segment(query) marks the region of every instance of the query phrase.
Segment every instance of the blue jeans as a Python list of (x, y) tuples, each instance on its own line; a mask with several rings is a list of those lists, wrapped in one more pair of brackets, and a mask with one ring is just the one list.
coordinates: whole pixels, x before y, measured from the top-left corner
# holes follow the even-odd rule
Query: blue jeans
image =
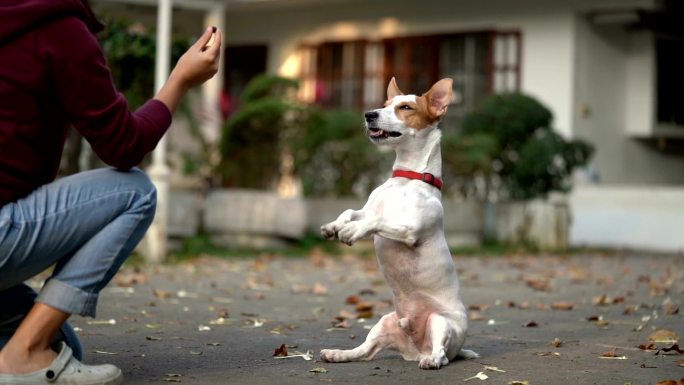
[[(0, 207), (0, 292), (14, 287), (40, 273), (50, 266), (55, 265), (53, 272), (41, 289), (36, 301), (68, 313), (94, 317), (99, 293), (111, 279), (142, 238), (152, 221), (156, 207), (156, 190), (146, 175), (141, 170), (120, 171), (113, 169), (99, 169), (68, 176), (39, 188), (26, 197)], [(0, 318), (4, 309), (11, 308), (8, 303), (0, 303)]]

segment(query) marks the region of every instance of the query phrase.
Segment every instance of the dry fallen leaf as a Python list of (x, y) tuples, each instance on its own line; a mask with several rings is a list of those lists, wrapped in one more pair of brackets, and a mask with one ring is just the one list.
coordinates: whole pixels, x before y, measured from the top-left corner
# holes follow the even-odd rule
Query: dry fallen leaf
[(625, 299), (624, 297), (617, 297), (611, 298), (604, 294), (602, 295), (594, 298), (593, 301), (594, 305), (599, 306), (605, 306), (615, 304), (619, 304), (624, 303)]
[(168, 373), (163, 375), (166, 377), (162, 379), (164, 380), (162, 381), (169, 382), (176, 382), (180, 383), (181, 381), (180, 377), (182, 377), (182, 374)]
[(483, 311), (487, 310), (490, 306), (489, 304), (472, 304), (468, 306), (468, 310), (471, 311)]
[(94, 350), (93, 353), (107, 355), (117, 355), (120, 353), (112, 352), (102, 351), (98, 350)]
[(361, 302), (361, 298), (359, 296), (355, 295), (350, 295), (352, 296), (348, 296), (345, 301), (346, 304), (355, 305)]
[(317, 373), (327, 373), (328, 371), (328, 370), (322, 367), (317, 367), (312, 369), (308, 372), (319, 374)]
[(129, 287), (138, 284), (145, 284), (149, 282), (149, 278), (146, 274), (142, 273), (137, 269), (131, 271), (120, 272), (114, 277), (114, 283), (120, 287)]
[(664, 305), (663, 309), (667, 315), (674, 315), (679, 313), (679, 308), (677, 305), (673, 304), (667, 304), (665, 305)]
[(556, 352), (538, 352), (534, 354), (538, 356), (551, 356), (560, 357), (560, 353)]
[(483, 372), (478, 372), (476, 375), (465, 379), (462, 381), (467, 381), (475, 379), (484, 380), (488, 379), (489, 377)]
[(549, 292), (553, 290), (551, 286), (550, 281), (549, 279), (543, 279), (527, 278), (529, 279), (525, 279), (525, 284), (529, 287), (535, 290), (540, 291)]
[(557, 337), (552, 340), (550, 344), (556, 348), (561, 347), (561, 345), (564, 343)]
[(519, 381), (516, 380), (509, 382), (509, 385), (530, 385), (529, 381)]
[(586, 318), (586, 320), (591, 322), (598, 326), (605, 326), (609, 324), (609, 322), (603, 319), (603, 316), (590, 316)]
[(484, 320), (487, 318), (480, 313), (481, 312), (475, 311), (470, 311), (469, 314), (469, 319), (473, 321), (479, 321)]
[(552, 309), (557, 310), (573, 310), (575, 306), (575, 303), (571, 302), (563, 301), (557, 301), (559, 302), (554, 302), (551, 306)]
[(525, 327), (537, 327), (539, 326), (537, 322), (535, 321), (530, 321), (528, 322), (523, 324), (522, 326)]
[(684, 367), (684, 360), (680, 360), (679, 362), (678, 360), (678, 366), (683, 367)]
[(357, 314), (356, 317), (358, 319), (365, 319), (372, 318), (373, 316), (373, 312), (371, 311), (365, 311)]
[(654, 385), (684, 385), (684, 378), (683, 378), (678, 381), (674, 380), (663, 380), (659, 381)]
[(284, 357), (288, 356), (288, 346), (285, 344), (281, 344), (281, 346), (275, 349), (273, 355), (273, 356), (280, 357)]
[(666, 343), (670, 344), (679, 342), (679, 336), (673, 331), (666, 329), (659, 329), (650, 334), (648, 338), (649, 342), (660, 343)]
[(351, 324), (345, 319), (340, 322), (336, 322), (333, 327), (335, 328), (339, 328), (346, 329), (351, 327)]
[(116, 320), (114, 319), (110, 319), (108, 320), (88, 320), (87, 323), (89, 325), (116, 325)]
[(356, 315), (348, 310), (344, 309), (342, 309), (339, 313), (339, 318), (341, 318), (340, 320), (348, 319), (352, 319), (356, 318)]
[(654, 351), (658, 350), (658, 349), (655, 344), (651, 343), (647, 344), (642, 344), (638, 345), (638, 348), (642, 350), (650, 351)]
[(622, 355), (617, 355), (615, 349), (612, 349), (614, 350), (603, 352), (599, 358), (606, 359), (626, 360), (627, 358), (626, 356)]
[(233, 322), (233, 320), (222, 317), (219, 317), (218, 319), (212, 320), (209, 321), (210, 325), (221, 325), (232, 324)]
[(189, 292), (185, 290), (178, 290), (176, 294), (178, 298), (182, 298), (197, 299), (199, 296), (195, 293)]
[(661, 284), (657, 282), (651, 282), (650, 287), (650, 295), (654, 297), (657, 296), (662, 296), (668, 293), (668, 288)]
[(373, 303), (367, 302), (361, 302), (356, 304), (356, 311), (360, 313), (370, 311), (373, 309)]
[(656, 354), (660, 353), (661, 351), (664, 352), (669, 352), (674, 351), (680, 354), (684, 354), (684, 350), (680, 348), (678, 344), (673, 344), (672, 346), (663, 348), (659, 350)]
[(299, 357), (305, 360), (309, 361), (313, 360), (313, 351), (309, 350), (308, 350), (304, 353), (297, 351), (296, 351), (291, 354), (289, 352), (287, 356), (274, 356), (274, 359), (284, 359), (297, 358)]
[(375, 295), (376, 293), (373, 289), (369, 288), (367, 288), (359, 291), (359, 295)]
[(312, 290), (312, 293), (315, 295), (326, 295), (328, 292), (328, 288), (324, 285), (322, 283), (316, 282)]
[(503, 373), (507, 373), (505, 372), (507, 371), (499, 369), (498, 367), (490, 366), (485, 365), (484, 368), (486, 370)]
[(174, 295), (171, 292), (159, 289), (153, 289), (153, 293), (155, 297), (162, 299), (166, 299), (171, 297)]

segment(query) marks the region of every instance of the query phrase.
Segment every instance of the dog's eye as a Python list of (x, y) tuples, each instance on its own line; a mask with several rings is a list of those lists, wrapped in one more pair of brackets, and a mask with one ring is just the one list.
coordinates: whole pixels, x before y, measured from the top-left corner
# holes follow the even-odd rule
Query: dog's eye
[(413, 108), (409, 105), (402, 105), (398, 107), (400, 108), (398, 109), (405, 110), (413, 110)]

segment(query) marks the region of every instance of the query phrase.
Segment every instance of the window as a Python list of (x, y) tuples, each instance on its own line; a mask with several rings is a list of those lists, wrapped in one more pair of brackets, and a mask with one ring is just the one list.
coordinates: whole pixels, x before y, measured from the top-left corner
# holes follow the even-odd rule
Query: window
[(396, 77), (401, 89), (407, 92), (424, 92), (440, 78), (447, 77), (454, 79), (454, 101), (456, 108), (447, 116), (449, 120), (444, 126), (458, 126), (462, 117), (486, 96), (493, 92), (517, 91), (520, 87), (520, 65), (521, 37), (519, 32), (482, 31), (476, 32), (392, 38), (376, 42), (360, 41), (325, 43), (319, 45), (303, 46), (301, 50), (301, 77), (303, 86), (300, 92), (303, 99), (326, 107), (366, 109), (379, 107), (384, 102), (386, 86), (392, 76)]
[(300, 92), (303, 99), (327, 107), (358, 109), (364, 109), (370, 95), (374, 95), (371, 90), (377, 86), (373, 81), (380, 76), (377, 66), (378, 60), (378, 45), (362, 41), (352, 41), (350, 42), (330, 42), (315, 46), (305, 46), (300, 49), (302, 67), (301, 72), (302, 87)]
[(225, 56), (230, 59), (225, 61), (224, 96), (223, 94), (222, 106), (223, 114), (228, 115), (235, 111), (238, 106), (239, 97), (246, 87), (249, 82), (256, 76), (266, 71), (268, 49), (266, 45), (254, 45), (236, 46), (228, 45), (225, 50)]
[(681, 95), (684, 88), (684, 77), (682, 74), (682, 68), (684, 68), (684, 40), (680, 39), (676, 39), (656, 38), (656, 54), (657, 98), (657, 118), (659, 123), (674, 127), (684, 127), (684, 108), (681, 107)]

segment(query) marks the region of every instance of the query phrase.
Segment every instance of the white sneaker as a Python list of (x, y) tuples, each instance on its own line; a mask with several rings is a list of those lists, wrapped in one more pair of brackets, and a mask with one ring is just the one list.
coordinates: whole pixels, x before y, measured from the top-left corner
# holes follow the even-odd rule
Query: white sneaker
[(71, 349), (63, 341), (60, 345), (61, 349), (58, 356), (48, 368), (24, 374), (0, 374), (0, 385), (33, 385), (44, 384), (67, 385), (119, 385), (123, 383), (123, 376), (121, 370), (113, 365), (85, 365), (73, 358)]

